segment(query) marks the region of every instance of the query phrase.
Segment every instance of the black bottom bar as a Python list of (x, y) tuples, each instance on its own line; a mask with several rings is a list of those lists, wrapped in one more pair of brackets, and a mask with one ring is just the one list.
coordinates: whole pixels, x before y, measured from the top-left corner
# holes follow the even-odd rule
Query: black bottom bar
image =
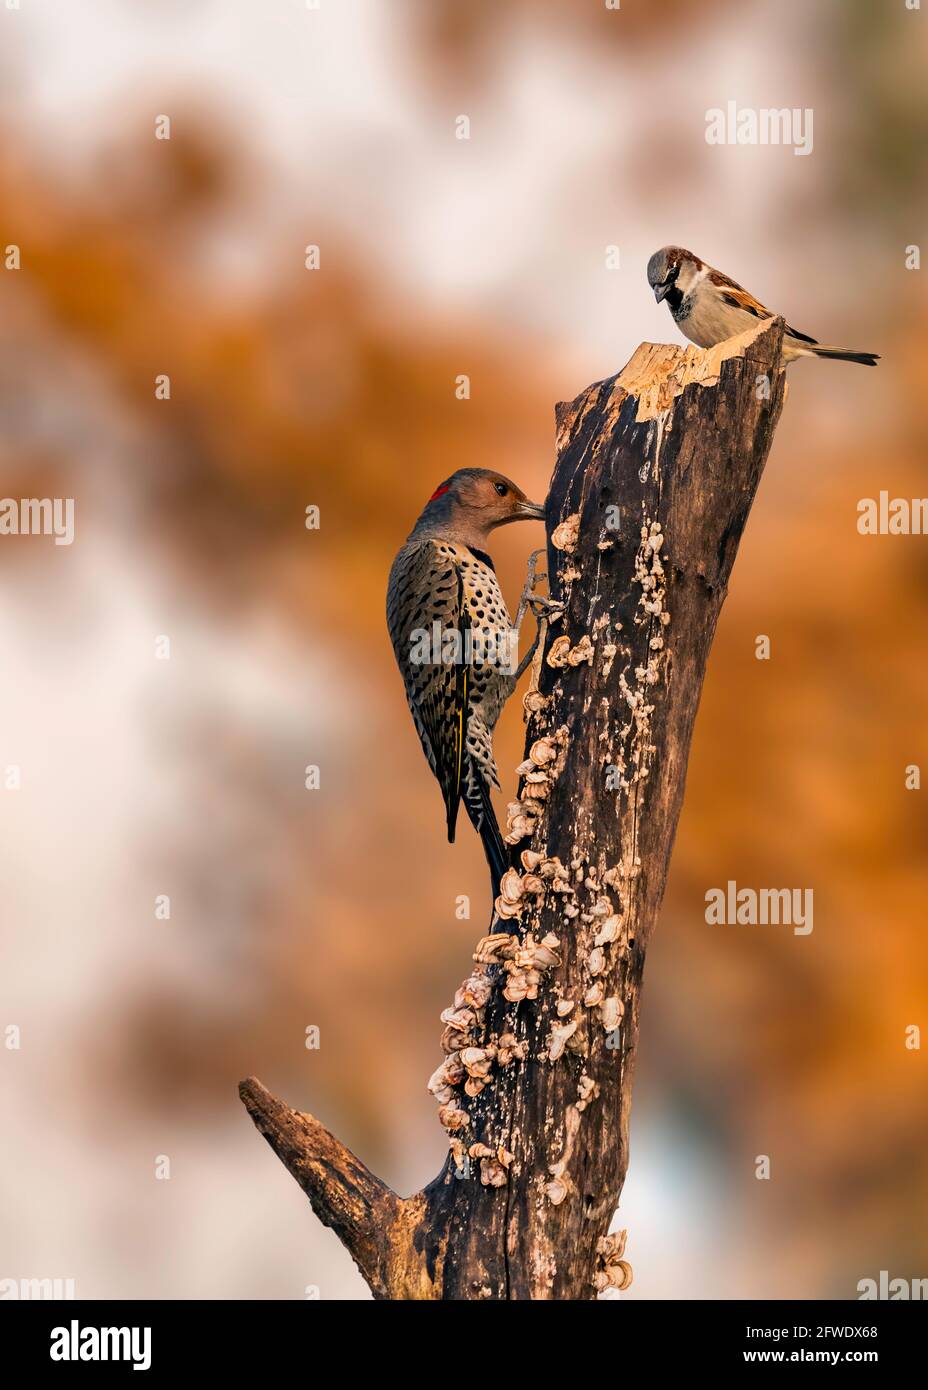
[[(421, 1317), (442, 1336), (449, 1315), (461, 1350), (471, 1329), (477, 1338), (488, 1328), (486, 1310), (470, 1316), (461, 1303), (450, 1314), (435, 1306), (345, 1302), (333, 1318), (332, 1302), (234, 1302), (0, 1301), (0, 1328), (5, 1364), (67, 1380), (76, 1374), (143, 1374), (149, 1377), (194, 1370), (245, 1375), (303, 1368), (311, 1379), (320, 1370), (319, 1353), (330, 1352), (329, 1376), (343, 1366), (356, 1375), (365, 1329), (408, 1333), (406, 1317)], [(900, 1370), (915, 1363), (924, 1344), (925, 1312), (920, 1302), (656, 1302), (616, 1299), (594, 1304), (555, 1305), (555, 1316), (581, 1317), (591, 1350), (621, 1346), (655, 1372), (693, 1368), (727, 1371), (769, 1366), (826, 1368), (833, 1372), (859, 1367), (882, 1372)], [(521, 1310), (511, 1304), (491, 1326), (496, 1337), (505, 1326), (521, 1329)], [(407, 1354), (421, 1358), (413, 1374), (428, 1375), (429, 1343), (406, 1342)], [(366, 1344), (381, 1364), (388, 1344), (379, 1338)], [(345, 1315), (362, 1339), (345, 1339)]]

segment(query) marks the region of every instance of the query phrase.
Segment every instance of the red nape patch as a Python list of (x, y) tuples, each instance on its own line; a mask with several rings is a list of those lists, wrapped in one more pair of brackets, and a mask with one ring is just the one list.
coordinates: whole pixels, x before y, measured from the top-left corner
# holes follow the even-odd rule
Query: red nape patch
[(450, 483), (444, 483), (438, 487), (429, 499), (430, 502), (437, 499), (448, 491), (450, 487)]

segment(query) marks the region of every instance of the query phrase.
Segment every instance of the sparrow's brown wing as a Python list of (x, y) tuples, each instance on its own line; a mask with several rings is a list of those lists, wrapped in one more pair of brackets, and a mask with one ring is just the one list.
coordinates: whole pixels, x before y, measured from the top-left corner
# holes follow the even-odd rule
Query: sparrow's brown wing
[[(771, 318), (776, 316), (746, 290), (721, 272), (712, 270), (708, 277), (711, 283), (718, 287), (721, 297), (725, 302), (750, 314), (759, 319)], [(785, 324), (785, 333), (792, 337), (811, 344), (816, 344), (817, 340)]]

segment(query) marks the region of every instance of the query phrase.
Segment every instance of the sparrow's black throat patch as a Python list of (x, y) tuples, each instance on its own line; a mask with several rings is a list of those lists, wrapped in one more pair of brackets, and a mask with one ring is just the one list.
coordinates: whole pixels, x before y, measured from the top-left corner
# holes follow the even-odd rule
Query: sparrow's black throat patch
[(684, 293), (675, 283), (665, 296), (665, 301), (669, 307), (671, 312), (676, 317), (679, 313), (684, 301)]

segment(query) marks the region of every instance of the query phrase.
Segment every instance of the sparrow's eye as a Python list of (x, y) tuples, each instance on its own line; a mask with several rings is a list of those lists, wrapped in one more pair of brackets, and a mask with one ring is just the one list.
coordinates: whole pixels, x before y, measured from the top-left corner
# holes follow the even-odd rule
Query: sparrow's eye
[(499, 496), (503, 497), (507, 495), (509, 491), (507, 485), (501, 482), (494, 483), (495, 489)]

